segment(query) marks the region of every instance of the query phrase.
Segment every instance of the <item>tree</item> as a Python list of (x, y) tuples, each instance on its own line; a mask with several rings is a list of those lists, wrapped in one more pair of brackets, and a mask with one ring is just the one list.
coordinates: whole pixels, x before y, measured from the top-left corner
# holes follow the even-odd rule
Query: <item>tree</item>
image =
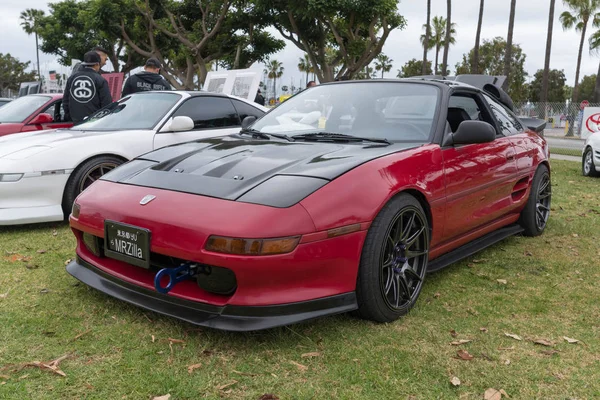
[(592, 75), (586, 76), (585, 75), (582, 79), (579, 86), (578, 97), (574, 101), (578, 104), (584, 100), (592, 101), (594, 93), (597, 77), (596, 73)]
[(38, 78), (41, 79), (40, 67), (39, 54), (38, 33), (40, 28), (40, 22), (44, 15), (44, 11), (29, 8), (31, 9), (27, 9), (20, 14), (21, 26), (28, 35), (35, 34), (36, 48), (37, 64), (37, 68)]
[(300, 72), (305, 72), (306, 74), (306, 83), (304, 84), (308, 85), (309, 78), (309, 74), (314, 72), (314, 71), (310, 63), (310, 60), (307, 54), (305, 54), (304, 57), (299, 59), (298, 68)]
[(267, 75), (269, 79), (273, 79), (273, 94), (274, 98), (277, 98), (276, 93), (276, 83), (277, 79), (282, 77), (284, 69), (281, 62), (274, 60), (268, 60), (266, 65), (266, 69), (264, 71)]
[[(564, 70), (559, 70), (553, 69), (548, 72), (548, 84), (547, 97), (546, 101), (558, 103), (559, 102), (563, 103), (566, 99), (564, 90), (566, 82)], [(541, 101), (542, 88), (545, 72), (542, 68), (535, 73), (534, 78), (530, 85), (530, 91), (529, 100), (536, 102)]]
[(426, 31), (425, 36), (421, 42), (424, 48), (423, 55), (422, 65), (423, 67), (422, 71), (422, 75), (427, 75), (426, 71), (427, 59), (427, 54), (429, 49), (429, 45), (431, 36), (431, 0), (427, 0), (427, 18), (425, 26)]
[(560, 20), (564, 30), (575, 28), (576, 31), (581, 32), (581, 36), (578, 54), (574, 87), (573, 92), (573, 101), (576, 101), (578, 94), (579, 79), (582, 55), (584, 42), (590, 19), (594, 27), (600, 27), (600, 14), (597, 12), (600, 7), (600, 0), (563, 0), (563, 2), (572, 12), (566, 11), (561, 14)]
[(515, 14), (516, 4), (516, 0), (511, 0), (511, 4), (509, 21), (509, 25), (507, 39), (506, 51), (506, 55), (504, 59), (504, 74), (507, 78), (504, 84), (504, 89), (508, 89), (508, 84), (510, 81), (511, 64), (512, 56), (512, 49), (514, 29)]
[[(436, 55), (435, 60), (435, 66), (434, 70), (436, 75), (440, 74), (438, 73), (439, 60), (439, 53), (441, 49), (445, 42), (447, 21), (442, 17), (437, 16), (433, 18), (433, 34), (430, 39), (428, 47), (435, 48)], [(451, 26), (450, 43), (455, 45), (456, 39), (456, 25), (454, 22)], [(426, 35), (421, 35), (421, 43), (425, 44), (424, 43)], [(428, 27), (424, 26), (425, 30)]]
[(550, 6), (548, 22), (547, 40), (546, 44), (545, 63), (543, 73), (542, 85), (541, 86), (540, 101), (544, 103), (548, 101), (548, 94), (550, 66), (551, 53), (553, 30), (554, 18), (555, 4), (555, 0), (550, 0)]
[(431, 75), (433, 74), (431, 61), (427, 61), (426, 67), (423, 69), (422, 60), (412, 59), (407, 62), (398, 72), (397, 77), (400, 78), (405, 78), (422, 75)]
[(446, 30), (444, 50), (443, 63), (443, 75), (446, 76), (448, 75), (448, 62), (449, 50), (451, 42), (452, 29), (451, 16), (451, 0), (447, 0), (447, 19)]
[[(501, 37), (497, 37), (491, 40), (484, 40), (480, 48), (480, 60), (478, 66), (478, 70), (480, 74), (491, 75), (503, 75), (504, 65), (505, 65), (506, 41)], [(528, 75), (524, 68), (526, 56), (519, 45), (513, 45), (512, 48), (510, 65), (511, 67), (510, 79), (508, 83), (508, 92), (515, 102), (527, 101), (528, 93), (525, 83)], [(463, 60), (456, 65), (456, 74), (468, 74), (471, 69), (474, 50), (470, 50), (469, 54), (463, 54)]]
[(388, 57), (388, 56), (382, 53), (380, 53), (376, 58), (375, 66), (375, 70), (377, 71), (381, 71), (381, 78), (383, 79), (385, 73), (390, 71), (393, 65), (392, 62), (394, 61)]
[[(589, 40), (590, 50), (598, 55), (600, 52), (600, 29), (592, 35)], [(598, 72), (596, 75), (596, 79), (595, 87), (593, 95), (593, 102), (596, 103), (600, 102), (600, 62)]]
[(478, 22), (476, 37), (475, 41), (473, 61), (471, 68), (471, 74), (478, 74), (479, 54), (480, 43), (483, 18), (484, 10), (484, 0), (480, 0), (480, 6)]
[(10, 89), (11, 90), (18, 91), (21, 83), (35, 80), (36, 72), (25, 72), (25, 70), (29, 68), (31, 62), (21, 62), (16, 58), (12, 57), (10, 53), (4, 54), (0, 53), (0, 90), (3, 91)]
[[(255, 14), (266, 19), (281, 35), (307, 54), (320, 82), (328, 82), (343, 76), (352, 78), (367, 66), (381, 51), (392, 30), (405, 28), (406, 20), (398, 13), (396, 0), (358, 0), (302, 1), (290, 2), (283, 0), (255, 0), (256, 7)], [(327, 48), (332, 48), (335, 52), (335, 59), (327, 61)], [(341, 68), (334, 74), (336, 66)]]

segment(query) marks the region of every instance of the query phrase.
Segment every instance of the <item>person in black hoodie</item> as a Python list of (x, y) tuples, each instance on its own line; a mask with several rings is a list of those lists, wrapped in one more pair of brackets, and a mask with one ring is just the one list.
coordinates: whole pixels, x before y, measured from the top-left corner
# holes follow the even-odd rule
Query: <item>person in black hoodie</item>
[(112, 98), (108, 83), (99, 73), (101, 62), (101, 58), (95, 50), (84, 54), (84, 61), (80, 69), (69, 77), (67, 81), (63, 96), (63, 106), (65, 113), (65, 120), (77, 123), (104, 107), (112, 103)]
[(171, 90), (171, 85), (159, 74), (161, 65), (158, 59), (154, 58), (151, 58), (146, 61), (143, 71), (129, 77), (125, 83), (122, 93), (122, 98), (130, 94), (145, 91)]

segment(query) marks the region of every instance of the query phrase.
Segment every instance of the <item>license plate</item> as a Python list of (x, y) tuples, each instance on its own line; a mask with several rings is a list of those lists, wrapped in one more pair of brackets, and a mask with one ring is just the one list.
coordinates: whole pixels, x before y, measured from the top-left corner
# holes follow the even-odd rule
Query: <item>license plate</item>
[(150, 268), (150, 231), (144, 228), (107, 220), (105, 223), (105, 256), (112, 258), (137, 266), (145, 268)]

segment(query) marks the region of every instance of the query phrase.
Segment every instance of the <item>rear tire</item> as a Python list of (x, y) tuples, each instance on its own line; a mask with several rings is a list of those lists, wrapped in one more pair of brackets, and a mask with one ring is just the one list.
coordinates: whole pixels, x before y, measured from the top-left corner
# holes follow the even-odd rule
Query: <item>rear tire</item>
[(544, 231), (550, 215), (551, 201), (551, 183), (549, 171), (547, 166), (543, 164), (538, 167), (534, 176), (531, 187), (529, 198), (525, 207), (520, 216), (519, 223), (524, 229), (525, 236), (538, 236)]
[(78, 166), (71, 175), (64, 190), (62, 208), (66, 219), (71, 212), (73, 204), (77, 196), (84, 190), (103, 175), (113, 169), (126, 162), (119, 157), (106, 155), (94, 157), (86, 161)]
[(588, 147), (584, 153), (582, 160), (582, 175), (589, 177), (596, 177), (600, 176), (600, 173), (596, 170), (593, 158), (593, 151), (591, 147)]
[(359, 317), (379, 322), (391, 322), (408, 313), (415, 303), (420, 293), (425, 277), (428, 259), (430, 229), (424, 210), (418, 201), (411, 195), (402, 193), (385, 205), (375, 219), (369, 230), (362, 252), (357, 282), (357, 297), (359, 309), (355, 312)]

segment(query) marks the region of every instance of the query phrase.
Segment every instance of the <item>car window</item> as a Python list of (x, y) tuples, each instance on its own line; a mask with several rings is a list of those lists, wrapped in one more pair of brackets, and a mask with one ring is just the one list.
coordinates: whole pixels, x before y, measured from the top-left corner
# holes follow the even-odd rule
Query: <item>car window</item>
[(53, 122), (63, 122), (64, 120), (64, 110), (62, 106), (62, 101), (60, 100), (58, 101), (53, 103), (41, 112), (41, 113), (45, 113), (51, 115), (53, 118)]
[(28, 96), (21, 97), (5, 105), (0, 108), (0, 123), (22, 123), (28, 118), (39, 108), (51, 99), (51, 97), (45, 96), (30, 95)]
[(194, 129), (210, 129), (231, 127), (240, 126), (240, 121), (237, 113), (230, 99), (224, 97), (202, 96), (196, 96), (189, 99), (182, 104), (172, 116), (189, 116), (194, 122)]
[(146, 130), (153, 129), (166, 114), (171, 111), (176, 104), (181, 100), (181, 95), (168, 92), (156, 91), (158, 92), (143, 92), (134, 94), (126, 97), (103, 108), (92, 115), (82, 123), (76, 126), (78, 130), (90, 131), (93, 130), (104, 131), (127, 130)]
[(257, 122), (251, 127), (262, 132), (273, 133), (281, 132), (292, 135), (319, 132), (335, 133), (368, 138), (384, 138), (394, 142), (414, 142), (425, 143), (430, 141), (433, 133), (433, 123), (437, 114), (440, 92), (439, 88), (428, 84), (401, 82), (394, 83), (386, 82), (345, 82), (337, 84), (317, 86), (296, 95), (282, 103)]
[(248, 116), (253, 116), (257, 118), (257, 119), (263, 116), (265, 112), (251, 105), (239, 100), (233, 99), (230, 101), (232, 101), (241, 121)]
[(508, 136), (513, 135), (519, 133), (523, 131), (523, 127), (515, 116), (507, 108), (497, 101), (493, 99), (487, 95), (483, 95), (490, 106), (490, 107), (504, 134)]

